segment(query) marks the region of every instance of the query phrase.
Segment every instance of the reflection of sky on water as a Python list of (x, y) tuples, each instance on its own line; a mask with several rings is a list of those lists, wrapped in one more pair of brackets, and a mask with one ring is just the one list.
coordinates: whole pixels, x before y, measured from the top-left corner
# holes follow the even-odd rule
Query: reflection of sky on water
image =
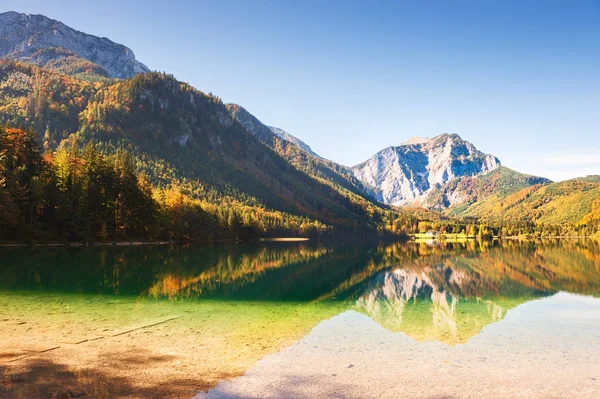
[(405, 334), (388, 330), (358, 312), (348, 311), (321, 323), (296, 344), (262, 360), (242, 377), (221, 384), (207, 394), (200, 394), (198, 398), (249, 397), (314, 397), (317, 392), (319, 397), (380, 398), (415, 397), (438, 398), (600, 398), (600, 317), (600, 300), (566, 293), (559, 293), (553, 296), (528, 302), (509, 310), (503, 319), (484, 328), (481, 333), (462, 345), (448, 346), (438, 341), (418, 342)]

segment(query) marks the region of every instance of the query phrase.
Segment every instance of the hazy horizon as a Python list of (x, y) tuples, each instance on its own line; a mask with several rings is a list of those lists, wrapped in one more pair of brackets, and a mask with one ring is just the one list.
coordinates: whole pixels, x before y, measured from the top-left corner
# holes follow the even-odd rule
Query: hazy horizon
[(598, 69), (600, 58), (600, 2), (581, 1), (567, 8), (563, 2), (504, 2), (500, 4), (461, 2), (351, 4), (344, 2), (274, 2), (119, 2), (108, 0), (98, 4), (64, 1), (61, 7), (38, 0), (5, 0), (0, 7), (0, 12), (13, 11), (45, 15), (89, 34), (107, 37), (132, 49), (137, 59), (153, 70), (165, 71), (201, 90), (219, 95), (224, 101), (240, 104), (268, 125), (277, 126), (305, 141), (319, 155), (349, 166), (365, 161), (383, 148), (399, 145), (414, 136), (432, 137), (446, 132), (456, 133), (482, 151), (498, 156), (503, 165), (521, 172), (559, 180), (600, 173), (598, 134), (600, 122), (600, 79)]

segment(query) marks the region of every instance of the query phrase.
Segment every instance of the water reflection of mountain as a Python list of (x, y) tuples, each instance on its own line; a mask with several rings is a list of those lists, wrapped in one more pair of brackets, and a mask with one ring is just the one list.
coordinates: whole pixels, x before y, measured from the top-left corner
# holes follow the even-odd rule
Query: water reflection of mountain
[[(390, 287), (407, 284), (408, 275), (401, 278), (394, 270), (410, 270), (419, 275), (423, 285), (414, 298), (431, 298), (436, 291), (450, 298), (457, 297), (459, 308), (464, 298), (496, 301), (500, 298), (538, 297), (562, 290), (593, 295), (600, 292), (600, 251), (597, 241), (535, 243), (506, 242), (501, 244), (469, 242), (431, 246), (408, 243), (374, 247), (354, 247), (334, 248), (298, 243), (291, 244), (184, 247), (133, 247), (0, 249), (0, 288), (149, 296), (171, 298), (218, 298), (279, 301), (306, 301), (338, 299), (354, 301), (389, 281)], [(402, 298), (409, 294), (403, 292), (395, 296)], [(452, 300), (447, 305), (452, 309)]]
[(358, 310), (367, 314), (385, 328), (394, 331), (401, 331), (420, 341), (437, 340), (451, 344), (464, 343), (487, 325), (503, 318), (508, 310), (526, 301), (564, 291), (593, 295), (600, 293), (600, 261), (597, 242), (580, 243), (509, 243), (505, 245), (454, 252), (451, 257), (444, 253), (430, 253), (418, 262), (411, 264), (401, 261), (400, 266), (383, 271), (347, 292), (348, 297), (356, 298), (355, 305)]
[[(462, 343), (480, 332), (483, 327), (504, 317), (508, 309), (534, 297), (503, 298), (485, 299), (481, 297), (463, 297), (464, 288), (470, 289), (475, 283), (464, 272), (440, 268), (427, 268), (422, 270), (397, 269), (380, 273), (366, 284), (364, 294), (356, 300), (356, 308), (365, 313), (385, 328), (394, 331), (401, 331), (420, 341), (437, 340), (451, 344)], [(448, 283), (445, 287), (437, 283), (441, 273)]]

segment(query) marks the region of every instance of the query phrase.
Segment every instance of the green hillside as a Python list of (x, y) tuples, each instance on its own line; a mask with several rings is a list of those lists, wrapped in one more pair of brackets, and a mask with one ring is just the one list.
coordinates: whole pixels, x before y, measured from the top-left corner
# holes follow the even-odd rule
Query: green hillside
[(56, 148), (62, 139), (79, 130), (79, 113), (87, 106), (89, 99), (98, 89), (103, 84), (99, 83), (93, 84), (71, 76), (63, 75), (51, 70), (40, 68), (27, 64), (4, 60), (0, 60), (0, 123), (31, 128), (43, 135), (44, 149)]
[[(496, 225), (527, 226), (531, 229), (551, 235), (578, 234), (589, 235), (599, 231), (600, 222), (600, 180), (598, 176), (591, 176), (586, 178), (581, 178), (544, 185), (534, 185), (504, 196), (496, 194), (480, 198), (477, 202), (453, 208), (449, 214), (459, 217), (472, 217), (487, 220)], [(513, 234), (520, 231), (512, 231)]]
[(452, 181), (434, 190), (427, 200), (430, 207), (453, 218), (478, 221), (499, 229), (499, 234), (508, 235), (528, 234), (553, 236), (562, 235), (592, 235), (599, 231), (600, 207), (600, 177), (594, 176), (555, 183), (547, 179), (520, 173), (505, 167), (501, 167), (487, 174), (474, 177), (466, 177)]
[[(211, 237), (261, 236), (279, 234), (301, 235), (317, 233), (353, 235), (381, 234), (390, 230), (390, 225), (417, 226), (418, 220), (411, 212), (395, 211), (376, 204), (361, 194), (359, 183), (351, 178), (340, 165), (311, 156), (290, 143), (274, 138), (269, 145), (245, 129), (217, 97), (203, 93), (169, 75), (157, 73), (140, 74), (129, 80), (110, 80), (91, 82), (22, 63), (1, 61), (0, 69), (0, 124), (32, 129), (40, 138), (47, 162), (39, 168), (57, 167), (58, 153), (69, 154), (73, 163), (86, 165), (82, 148), (90, 141), (109, 164), (114, 163), (113, 157), (126, 152), (131, 161), (133, 170), (152, 186), (160, 208), (168, 208), (166, 197), (180, 195), (187, 206), (209, 213), (217, 221), (209, 223), (214, 230), (227, 225), (227, 229)], [(188, 233), (195, 219), (190, 216), (190, 220), (182, 222)], [(65, 234), (69, 239), (82, 238), (80, 232)], [(19, 140), (25, 133), (13, 134), (12, 140)], [(81, 172), (75, 167), (73, 177)]]
[(463, 212), (471, 206), (483, 200), (491, 197), (498, 198), (503, 198), (522, 189), (536, 185), (550, 184), (550, 180), (543, 178), (520, 173), (505, 167), (501, 167), (483, 175), (463, 177), (449, 182), (435, 190), (428, 199), (428, 204), (433, 208), (454, 216), (461, 216)]

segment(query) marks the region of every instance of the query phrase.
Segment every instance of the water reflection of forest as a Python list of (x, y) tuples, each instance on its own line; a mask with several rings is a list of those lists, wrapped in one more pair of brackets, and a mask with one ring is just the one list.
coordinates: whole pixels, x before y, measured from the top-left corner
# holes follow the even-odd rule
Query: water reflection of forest
[(76, 292), (137, 295), (172, 298), (195, 298), (212, 297), (236, 299), (305, 301), (333, 299), (358, 299), (366, 292), (396, 280), (395, 285), (409, 284), (409, 280), (419, 279), (413, 294), (418, 298), (429, 297), (433, 290), (462, 298), (476, 298), (547, 295), (561, 290), (577, 293), (595, 295), (600, 292), (600, 247), (597, 241), (522, 242), (510, 241), (500, 243), (473, 241), (432, 245), (408, 243), (366, 247), (360, 246), (335, 248), (301, 243), (291, 244), (197, 247), (190, 246), (158, 247), (105, 248), (1, 249), (0, 286), (5, 289), (37, 289)]
[(373, 246), (349, 246), (337, 248), (302, 243), (265, 245), (144, 247), (74, 248), (2, 249), (0, 260), (0, 289), (115, 295), (130, 295), (160, 299), (204, 299), (259, 301), (326, 302), (336, 299), (346, 309), (354, 309), (366, 314), (388, 330), (405, 332), (417, 340), (439, 340), (451, 344), (462, 343), (480, 332), (483, 327), (504, 317), (509, 310), (522, 303), (561, 291), (598, 296), (600, 292), (600, 246), (597, 241), (497, 242), (468, 242), (431, 245), (410, 243)]

